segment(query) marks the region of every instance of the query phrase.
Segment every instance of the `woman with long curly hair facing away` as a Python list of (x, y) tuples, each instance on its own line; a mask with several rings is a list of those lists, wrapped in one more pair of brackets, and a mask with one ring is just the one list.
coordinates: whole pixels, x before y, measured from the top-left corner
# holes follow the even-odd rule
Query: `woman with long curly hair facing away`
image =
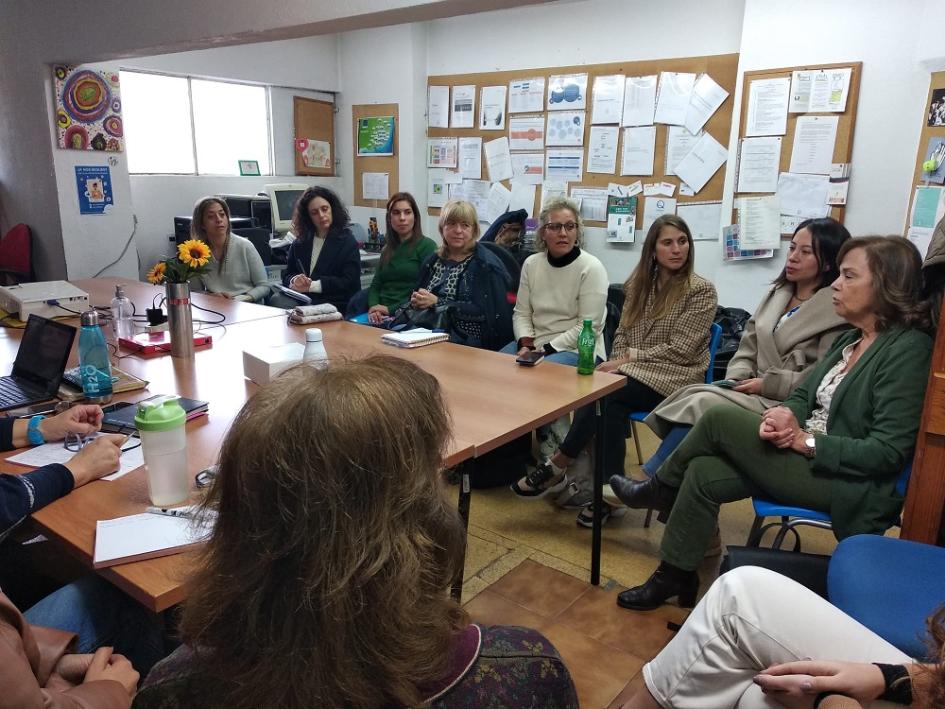
[(300, 365), (256, 393), (235, 419), (222, 447), (219, 473), (211, 487), (202, 515), (216, 509), (217, 523), (197, 565), (180, 627), (186, 644), (153, 669), (136, 700), (137, 707), (223, 707), (227, 709), (402, 706), (465, 707), (500, 703), (504, 706), (578, 707), (570, 676), (553, 646), (539, 633), (524, 628), (477, 627), (446, 591), (462, 566), (465, 531), (454, 504), (447, 500), (439, 472), (450, 433), (449, 418), (437, 379), (405, 360), (382, 355), (358, 361), (334, 363), (324, 371)]

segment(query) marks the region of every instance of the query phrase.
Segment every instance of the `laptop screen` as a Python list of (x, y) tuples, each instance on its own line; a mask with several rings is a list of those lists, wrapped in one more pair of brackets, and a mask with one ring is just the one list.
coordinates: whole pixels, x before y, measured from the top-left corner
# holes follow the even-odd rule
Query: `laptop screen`
[(22, 377), (41, 387), (48, 392), (57, 390), (70, 353), (76, 332), (74, 327), (35, 315), (30, 315), (24, 333), (14, 364), (12, 374), (17, 377)]

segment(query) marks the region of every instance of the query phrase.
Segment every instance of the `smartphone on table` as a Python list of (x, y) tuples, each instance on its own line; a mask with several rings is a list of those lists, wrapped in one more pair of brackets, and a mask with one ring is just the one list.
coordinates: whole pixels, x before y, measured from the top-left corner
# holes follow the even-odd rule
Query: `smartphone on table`
[(544, 358), (544, 352), (540, 350), (530, 350), (517, 357), (516, 362), (521, 365), (528, 366), (533, 366), (539, 363)]

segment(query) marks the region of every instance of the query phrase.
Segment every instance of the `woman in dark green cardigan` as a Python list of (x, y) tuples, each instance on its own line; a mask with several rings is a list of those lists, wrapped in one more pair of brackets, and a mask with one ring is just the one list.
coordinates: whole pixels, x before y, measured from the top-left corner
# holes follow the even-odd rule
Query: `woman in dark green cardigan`
[(630, 507), (671, 511), (661, 546), (662, 563), (646, 583), (618, 595), (618, 606), (641, 610), (653, 609), (676, 595), (681, 605), (693, 606), (699, 582), (696, 570), (715, 531), (720, 504), (756, 495), (829, 513), (837, 539), (860, 533), (882, 533), (897, 519), (903, 500), (895, 491), (896, 480), (913, 453), (928, 376), (933, 340), (922, 330), (929, 326), (928, 304), (919, 297), (921, 259), (913, 244), (900, 237), (870, 237), (847, 240), (839, 254), (840, 275), (832, 286), (835, 311), (855, 328), (839, 337), (823, 358), (784, 403), (760, 415), (729, 405), (710, 408), (651, 480), (637, 483), (618, 475), (610, 479), (615, 493)]
[(423, 235), (417, 203), (411, 193), (401, 192), (393, 195), (388, 201), (386, 211), (386, 243), (381, 255), (379, 264), (368, 292), (368, 318), (371, 323), (380, 323), (385, 316), (393, 315), (396, 308), (407, 301), (415, 287), (419, 275), (421, 263), (437, 249), (436, 243)]

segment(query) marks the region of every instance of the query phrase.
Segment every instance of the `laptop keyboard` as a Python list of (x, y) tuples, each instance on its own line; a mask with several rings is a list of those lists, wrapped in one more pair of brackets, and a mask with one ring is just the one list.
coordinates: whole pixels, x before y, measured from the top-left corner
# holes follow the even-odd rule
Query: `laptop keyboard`
[(45, 397), (45, 393), (34, 387), (22, 386), (10, 377), (0, 377), (0, 407), (8, 407)]

